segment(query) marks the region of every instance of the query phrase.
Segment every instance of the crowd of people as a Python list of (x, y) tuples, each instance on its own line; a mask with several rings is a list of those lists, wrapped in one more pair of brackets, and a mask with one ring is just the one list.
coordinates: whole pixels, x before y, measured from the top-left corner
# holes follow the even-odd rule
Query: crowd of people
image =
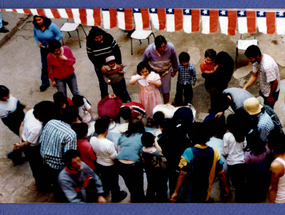
[[(280, 76), (277, 64), (269, 55), (261, 53), (258, 46), (249, 46), (245, 52), (249, 61), (253, 63), (253, 74), (243, 88), (228, 88), (234, 69), (234, 61), (228, 53), (207, 49), (200, 67), (205, 83), (205, 90), (210, 93), (211, 105), (208, 116), (201, 122), (196, 122), (196, 111), (192, 104), (193, 91), (197, 78), (196, 71), (188, 53), (182, 52), (177, 56), (174, 45), (160, 35), (147, 47), (137, 68), (137, 74), (132, 76), (130, 80), (125, 80), (124, 75), (126, 66), (122, 63), (120, 48), (113, 37), (98, 27), (92, 27), (87, 38), (87, 54), (95, 69), (101, 93), (101, 99), (97, 105), (98, 116), (93, 113), (91, 105), (87, 98), (82, 95), (78, 88), (74, 66), (76, 60), (69, 47), (60, 45), (62, 34), (58, 28), (49, 18), (34, 15), (34, 37), (40, 49), (42, 65), (40, 90), (44, 91), (51, 85), (57, 88), (52, 101), (41, 101), (32, 108), (23, 104), (11, 94), (6, 86), (0, 84), (0, 116), (4, 124), (20, 138), (8, 156), (17, 166), (28, 160), (39, 192), (55, 192), (56, 200), (60, 202), (93, 202), (104, 203), (111, 191), (111, 202), (119, 202), (126, 198), (127, 192), (121, 189), (119, 183), (119, 175), (123, 178), (133, 203), (151, 202), (164, 203), (169, 202), (192, 203), (212, 203), (211, 192), (215, 178), (219, 179), (222, 199), (230, 197), (230, 184), (235, 188), (235, 202), (262, 202), (268, 197), (271, 203), (285, 203), (285, 137), (281, 123), (273, 109), (274, 105), (278, 98), (280, 89)], [(256, 80), (260, 74), (260, 94), (264, 100), (264, 105), (247, 90)], [(139, 84), (139, 102), (133, 102), (128, 92), (126, 82), (132, 85)], [(178, 74), (175, 99), (170, 103), (171, 78)], [(116, 142), (107, 135), (115, 126), (119, 127), (120, 135)], [(66, 85), (68, 85), (73, 97), (68, 99)], [(233, 113), (225, 117), (225, 112), (229, 107)], [(147, 178), (147, 189), (145, 195), (143, 182)], [(108, 84), (113, 88), (113, 94), (108, 94)]]

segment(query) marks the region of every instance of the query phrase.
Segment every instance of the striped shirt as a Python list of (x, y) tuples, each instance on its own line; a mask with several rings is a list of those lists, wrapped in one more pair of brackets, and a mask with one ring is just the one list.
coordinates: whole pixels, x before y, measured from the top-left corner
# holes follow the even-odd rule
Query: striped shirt
[(72, 130), (70, 125), (62, 121), (58, 120), (50, 120), (45, 126), (42, 133), (39, 141), (41, 144), (41, 148), (40, 153), (44, 160), (44, 162), (54, 169), (63, 169), (64, 167), (63, 156), (65, 152), (71, 149), (77, 149), (77, 138), (76, 133)]
[(184, 85), (188, 84), (192, 84), (192, 79), (194, 84), (195, 84), (197, 79), (196, 72), (196, 70), (193, 64), (189, 62), (188, 66), (183, 66), (180, 62), (178, 65), (178, 72), (179, 72), (177, 81), (181, 84)]
[(253, 65), (253, 73), (259, 72), (260, 74), (260, 89), (262, 94), (266, 97), (268, 97), (270, 93), (271, 89), (271, 85), (270, 82), (271, 82), (277, 79), (278, 81), (278, 85), (276, 91), (277, 92), (279, 91), (280, 87), (280, 76), (279, 69), (277, 64), (272, 57), (266, 54), (262, 54), (262, 59), (260, 63), (256, 62)]
[(145, 114), (145, 109), (142, 104), (135, 102), (128, 102), (130, 103), (125, 103), (120, 107), (122, 108), (126, 106), (131, 108), (132, 112), (132, 119), (134, 119), (138, 117), (139, 116), (144, 116)]

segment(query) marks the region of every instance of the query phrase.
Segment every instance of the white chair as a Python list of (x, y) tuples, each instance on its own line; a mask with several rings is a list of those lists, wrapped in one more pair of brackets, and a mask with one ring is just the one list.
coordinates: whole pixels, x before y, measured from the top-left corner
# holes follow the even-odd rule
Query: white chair
[(256, 38), (254, 33), (254, 39), (248, 40), (246, 40), (242, 39), (242, 35), (241, 35), (239, 40), (236, 43), (236, 69), (237, 67), (237, 57), (239, 53), (238, 52), (239, 50), (243, 50), (244, 51), (251, 45), (257, 45), (258, 47), (259, 43)]
[[(87, 38), (87, 35), (82, 25), (78, 23), (71, 23), (67, 22), (65, 23), (64, 23), (60, 29), (62, 32), (66, 32), (70, 35), (68, 36), (71, 37), (70, 32), (75, 31), (77, 31), (78, 38), (80, 49), (81, 47), (80, 37), (79, 34), (78, 28), (80, 25), (83, 31)], [(62, 42), (64, 46), (64, 41), (62, 37)]]
[(148, 46), (149, 44), (149, 39), (152, 34), (155, 40), (155, 36), (153, 32), (151, 31), (153, 30), (136, 30), (131, 34), (130, 39), (131, 37), (131, 55), (133, 55), (133, 44), (132, 40), (135, 39), (139, 40), (140, 42), (140, 44), (142, 44), (141, 40), (146, 39), (148, 40)]

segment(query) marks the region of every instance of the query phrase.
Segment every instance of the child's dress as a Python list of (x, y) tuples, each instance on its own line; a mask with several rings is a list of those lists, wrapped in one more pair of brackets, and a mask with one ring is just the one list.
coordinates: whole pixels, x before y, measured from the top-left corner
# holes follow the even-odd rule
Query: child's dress
[[(140, 89), (139, 96), (139, 103), (140, 103), (145, 107), (146, 113), (146, 118), (153, 117), (153, 109), (156, 105), (161, 104), (162, 104), (162, 101), (160, 93), (158, 89), (155, 85), (150, 85), (149, 86), (148, 81), (156, 81), (160, 80), (160, 76), (154, 72), (150, 72), (146, 79), (142, 79), (138, 80), (139, 85)], [(137, 79), (139, 75), (138, 74), (133, 76), (132, 75), (131, 79)]]

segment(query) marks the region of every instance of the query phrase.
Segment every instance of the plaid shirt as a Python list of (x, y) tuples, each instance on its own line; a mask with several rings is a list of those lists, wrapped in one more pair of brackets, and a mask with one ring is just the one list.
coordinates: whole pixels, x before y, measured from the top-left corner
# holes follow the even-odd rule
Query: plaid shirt
[(194, 65), (189, 62), (188, 66), (183, 66), (183, 65), (179, 63), (178, 66), (178, 70), (179, 74), (178, 75), (178, 79), (177, 79), (180, 84), (184, 85), (188, 84), (192, 84), (192, 79), (194, 84), (195, 84), (197, 79), (196, 73), (196, 69), (195, 69)]
[(274, 129), (274, 124), (269, 115), (265, 112), (260, 114), (257, 126), (258, 131), (259, 131), (260, 137), (265, 143), (267, 139), (267, 138), (270, 133), (270, 131)]
[(58, 120), (50, 120), (45, 126), (42, 133), (39, 141), (41, 144), (41, 148), (40, 153), (44, 160), (44, 162), (54, 169), (63, 169), (65, 165), (63, 161), (63, 154), (70, 149), (77, 150), (77, 137), (75, 132), (71, 129), (70, 125), (62, 121)]

